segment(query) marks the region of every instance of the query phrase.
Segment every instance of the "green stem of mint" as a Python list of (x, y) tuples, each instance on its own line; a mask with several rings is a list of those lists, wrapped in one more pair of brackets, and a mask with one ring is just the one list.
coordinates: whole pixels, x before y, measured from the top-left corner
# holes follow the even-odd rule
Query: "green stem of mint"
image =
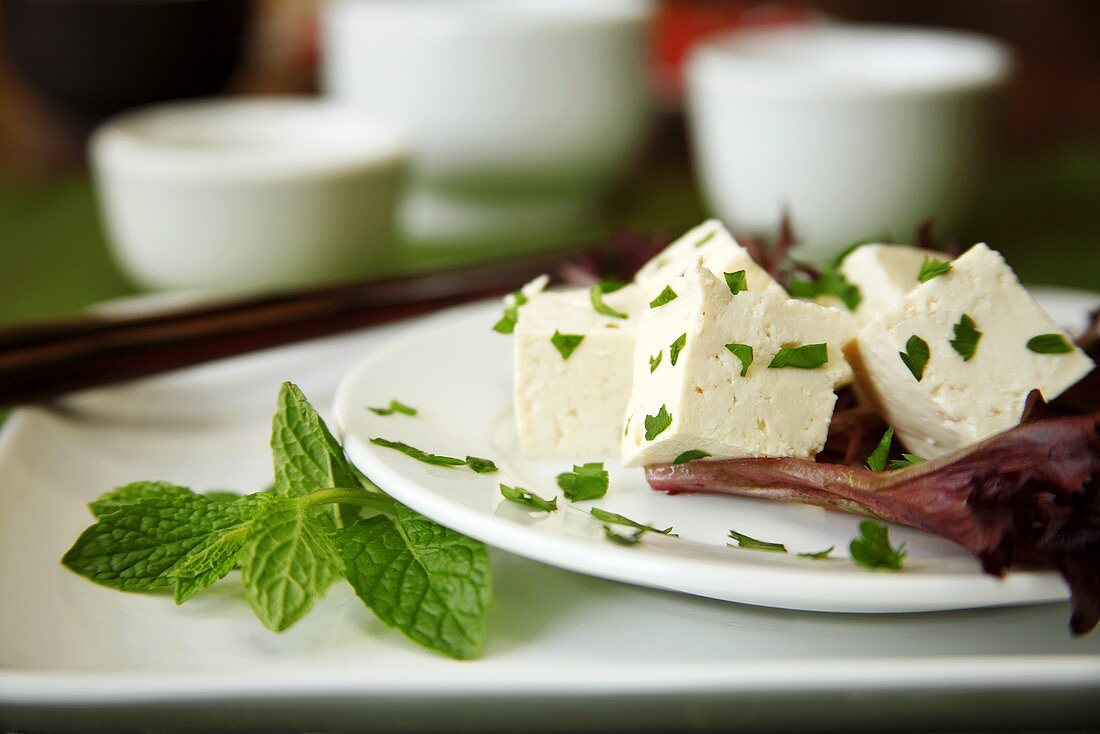
[(308, 506), (315, 506), (325, 504), (348, 504), (366, 507), (388, 514), (393, 514), (396, 502), (386, 496), (365, 491), (360, 489), (340, 488), (325, 488), (302, 496), (301, 501)]

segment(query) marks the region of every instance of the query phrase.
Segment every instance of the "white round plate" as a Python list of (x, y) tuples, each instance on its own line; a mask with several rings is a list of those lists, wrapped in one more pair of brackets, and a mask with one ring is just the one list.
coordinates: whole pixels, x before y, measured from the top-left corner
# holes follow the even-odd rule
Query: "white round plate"
[[(351, 461), (393, 497), (442, 524), (504, 550), (562, 568), (609, 579), (729, 601), (802, 610), (850, 612), (911, 612), (1034, 603), (1066, 599), (1068, 590), (1056, 572), (1015, 570), (1002, 579), (983, 574), (973, 556), (948, 541), (903, 527), (891, 527), (891, 540), (906, 543), (905, 569), (897, 573), (870, 572), (850, 562), (847, 546), (856, 533), (860, 518), (810, 507), (715, 495), (668, 495), (650, 490), (640, 469), (623, 470), (615, 460), (604, 460), (612, 478), (605, 498), (574, 504), (559, 496), (557, 513), (532, 512), (501, 497), (498, 484), (518, 485), (546, 498), (560, 495), (554, 477), (576, 463), (599, 458), (578, 456), (572, 461), (532, 461), (519, 455), (511, 410), (512, 363), (511, 339), (490, 329), (499, 316), (500, 304), (493, 302), (444, 314), (421, 325), (353, 368), (337, 390), (334, 413)], [(588, 512), (595, 506), (663, 527), (674, 526), (679, 538), (647, 533), (639, 544), (627, 548), (607, 541), (602, 526)], [(467, 470), (426, 465), (396, 451), (369, 443), (373, 436), (402, 441), (428, 452), (461, 457), (471, 455), (493, 459), (501, 469), (498, 473), (479, 475)], [(1068, 291), (1039, 290), (1035, 293), (1053, 316), (1068, 327), (1079, 328), (1100, 297)], [(766, 540), (784, 543), (792, 552), (786, 555), (726, 546), (730, 529)], [(387, 406), (392, 398), (418, 408), (418, 416), (376, 416), (367, 406)], [(818, 551), (833, 545), (836, 549), (827, 561), (798, 558), (795, 552)]]

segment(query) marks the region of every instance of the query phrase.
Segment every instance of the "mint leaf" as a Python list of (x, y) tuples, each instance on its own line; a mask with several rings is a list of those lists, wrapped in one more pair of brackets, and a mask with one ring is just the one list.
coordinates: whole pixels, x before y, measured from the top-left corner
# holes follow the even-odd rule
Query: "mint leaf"
[(275, 476), (275, 493), (292, 497), (301, 496), (319, 488), (346, 487), (359, 486), (357, 475), (345, 457), (343, 450), (299, 388), (290, 382), (284, 382), (280, 390), (277, 402), (277, 411), (272, 422), (271, 444)]
[(573, 465), (573, 472), (565, 472), (557, 475), (557, 483), (571, 502), (576, 502), (600, 498), (606, 494), (609, 484), (609, 475), (602, 462), (594, 462), (581, 465)]
[(660, 409), (656, 415), (652, 416), (647, 415), (644, 420), (645, 432), (645, 439), (650, 442), (670, 426), (672, 421), (672, 417), (667, 410), (666, 406), (662, 405)]
[(649, 304), (651, 309), (665, 305), (678, 297), (675, 291), (669, 286), (667, 285)]
[(701, 248), (715, 236), (717, 230), (712, 230), (695, 243), (695, 248)]
[(649, 357), (649, 364), (651, 375), (657, 367), (661, 362), (663, 354), (663, 350), (661, 350), (653, 357)]
[(671, 531), (674, 529), (671, 527), (660, 529), (650, 525), (639, 523), (620, 514), (594, 507), (590, 509), (590, 514), (602, 522), (608, 524), (628, 526), (637, 530), (641, 530), (653, 532), (674, 537), (680, 537)]
[(849, 549), (851, 557), (857, 564), (873, 570), (900, 570), (905, 556), (904, 543), (896, 549), (891, 546), (887, 527), (870, 520), (863, 520), (859, 526), (861, 536), (851, 541)]
[(930, 356), (928, 345), (923, 339), (916, 335), (912, 335), (908, 340), (906, 344), (906, 352), (899, 352), (900, 358), (919, 383), (922, 379), (924, 371)]
[(512, 487), (501, 483), (499, 486), (502, 495), (507, 499), (519, 504), (524, 505), (533, 509), (548, 512), (552, 512), (557, 510), (557, 497), (547, 500), (531, 492), (520, 487)]
[(494, 324), (493, 330), (502, 334), (512, 334), (518, 321), (518, 311), (519, 307), (526, 304), (528, 300), (526, 295), (518, 290), (509, 295), (512, 300), (510, 305), (504, 308), (503, 314), (500, 320)]
[(970, 316), (963, 314), (960, 319), (953, 327), (954, 337), (950, 342), (953, 349), (962, 357), (963, 361), (969, 361), (975, 353), (979, 341), (983, 333), (976, 329), (975, 323)]
[(190, 489), (167, 482), (157, 481), (139, 481), (127, 484), (104, 493), (88, 505), (93, 515), (97, 518), (104, 513), (116, 510), (125, 505), (134, 503), (147, 498), (186, 495), (194, 494)]
[(173, 584), (172, 573), (188, 556), (216, 542), (224, 534), (248, 524), (256, 509), (249, 502), (230, 503), (213, 500), (193, 493), (182, 493), (173, 485), (164, 485), (169, 490), (163, 495), (146, 497), (111, 509), (103, 508), (96, 523), (84, 531), (62, 559), (63, 565), (94, 582), (124, 591), (147, 591)]
[(596, 312), (611, 317), (621, 319), (627, 319), (628, 315), (622, 312), (618, 311), (604, 303), (603, 296), (623, 288), (625, 284), (617, 281), (609, 280), (605, 280), (598, 283), (591, 288), (589, 292), (591, 304)]
[(439, 466), (457, 467), (466, 466), (476, 473), (490, 473), (498, 470), (497, 466), (491, 460), (468, 456), (464, 459), (429, 453), (402, 442), (377, 437), (369, 440), (372, 444), (395, 450), (423, 463)]
[(828, 558), (835, 549), (835, 546), (831, 546), (821, 551), (813, 552), (803, 552), (797, 553), (798, 557), (806, 558), (814, 560), (822, 560)]
[(675, 465), (684, 463), (712, 456), (708, 452), (696, 449), (685, 451), (678, 455), (672, 462)]
[(628, 534), (621, 534), (615, 531), (611, 525), (603, 525), (604, 533), (606, 539), (616, 544), (629, 547), (637, 544), (642, 536), (648, 531), (644, 529), (640, 529)]
[(859, 287), (849, 282), (834, 266), (822, 272), (817, 281), (812, 281), (801, 279), (792, 279), (788, 285), (788, 291), (792, 297), (803, 299), (813, 299), (819, 296), (831, 296), (840, 300), (851, 311), (855, 311), (863, 299)]
[(820, 343), (788, 348), (784, 347), (779, 350), (768, 365), (768, 368), (786, 368), (813, 369), (825, 365), (828, 361), (827, 343)]
[(1034, 353), (1045, 354), (1060, 354), (1072, 352), (1073, 348), (1062, 334), (1056, 333), (1050, 333), (1035, 336), (1028, 340), (1026, 344), (1027, 348)]
[(277, 632), (287, 629), (310, 611), (315, 602), (342, 573), (342, 563), (328, 529), (308, 510), (310, 505), (298, 499), (273, 496), (254, 518), (240, 556), (241, 577), (247, 600), (264, 627)]
[(922, 283), (926, 282), (934, 278), (947, 273), (952, 269), (951, 263), (927, 256), (926, 256), (921, 265), (918, 275), (918, 281)]
[(386, 408), (368, 407), (368, 410), (380, 416), (389, 416), (398, 413), (409, 416), (416, 416), (418, 413), (417, 409), (404, 404), (394, 398)]
[(736, 546), (730, 543), (731, 547), (739, 547), (754, 550), (758, 550), (772, 552), (787, 553), (786, 547), (782, 544), (758, 540), (733, 530), (729, 530), (729, 537), (736, 542)]
[(685, 332), (675, 339), (671, 344), (669, 348), (670, 354), (670, 362), (672, 366), (676, 365), (678, 360), (679, 354), (686, 345), (687, 336)]
[(925, 459), (917, 455), (907, 453), (903, 453), (901, 459), (892, 460), (889, 465), (889, 468), (894, 469), (902, 469), (917, 464), (925, 462)]
[(584, 339), (584, 335), (577, 335), (561, 334), (557, 329), (551, 339), (551, 342), (561, 355), (563, 360), (567, 360)]
[(362, 520), (336, 534), (336, 544), (343, 562), (347, 579), (359, 597), (381, 621), (423, 647), (459, 659), (473, 659), (481, 653), (485, 643), (487, 618), (492, 596), (491, 567), (485, 545), (448, 529), (399, 504), (392, 518), (381, 515)]
[(731, 352), (741, 363), (740, 376), (744, 377), (747, 373), (748, 368), (753, 363), (754, 357), (753, 349), (750, 345), (738, 343), (725, 344), (725, 348)]
[(865, 465), (867, 469), (876, 472), (880, 472), (885, 470), (887, 463), (887, 459), (894, 435), (894, 431), (892, 427), (888, 427), (878, 444), (868, 458)]
[(747, 279), (745, 269), (731, 273), (724, 273), (724, 277), (731, 294), (735, 295), (739, 293), (747, 290)]

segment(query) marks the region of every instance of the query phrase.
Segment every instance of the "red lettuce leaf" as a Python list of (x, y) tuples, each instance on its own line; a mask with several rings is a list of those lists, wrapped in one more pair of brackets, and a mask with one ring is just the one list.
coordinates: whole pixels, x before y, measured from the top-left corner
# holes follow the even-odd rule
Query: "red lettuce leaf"
[(874, 472), (858, 467), (787, 458), (703, 460), (677, 465), (653, 465), (645, 470), (651, 488), (671, 493), (711, 492), (758, 497), (815, 505), (910, 526), (952, 540), (977, 555), (987, 573), (1000, 575), (1014, 563), (1038, 563), (1056, 567), (1067, 581), (1072, 593), (1071, 630), (1079, 635), (1092, 629), (1100, 619), (1100, 413), (1032, 421), (944, 457), (894, 471)]

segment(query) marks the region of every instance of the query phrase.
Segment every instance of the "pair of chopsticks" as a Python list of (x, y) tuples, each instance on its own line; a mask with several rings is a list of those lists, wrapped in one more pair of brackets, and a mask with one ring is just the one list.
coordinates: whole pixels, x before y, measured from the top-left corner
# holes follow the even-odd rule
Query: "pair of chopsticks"
[(137, 378), (247, 352), (393, 321), (476, 299), (502, 295), (544, 272), (554, 272), (564, 256), (559, 252), (442, 272), (353, 283), (242, 299), (136, 318), (108, 318), (88, 317), (0, 330), (0, 407), (49, 399), (72, 391)]

